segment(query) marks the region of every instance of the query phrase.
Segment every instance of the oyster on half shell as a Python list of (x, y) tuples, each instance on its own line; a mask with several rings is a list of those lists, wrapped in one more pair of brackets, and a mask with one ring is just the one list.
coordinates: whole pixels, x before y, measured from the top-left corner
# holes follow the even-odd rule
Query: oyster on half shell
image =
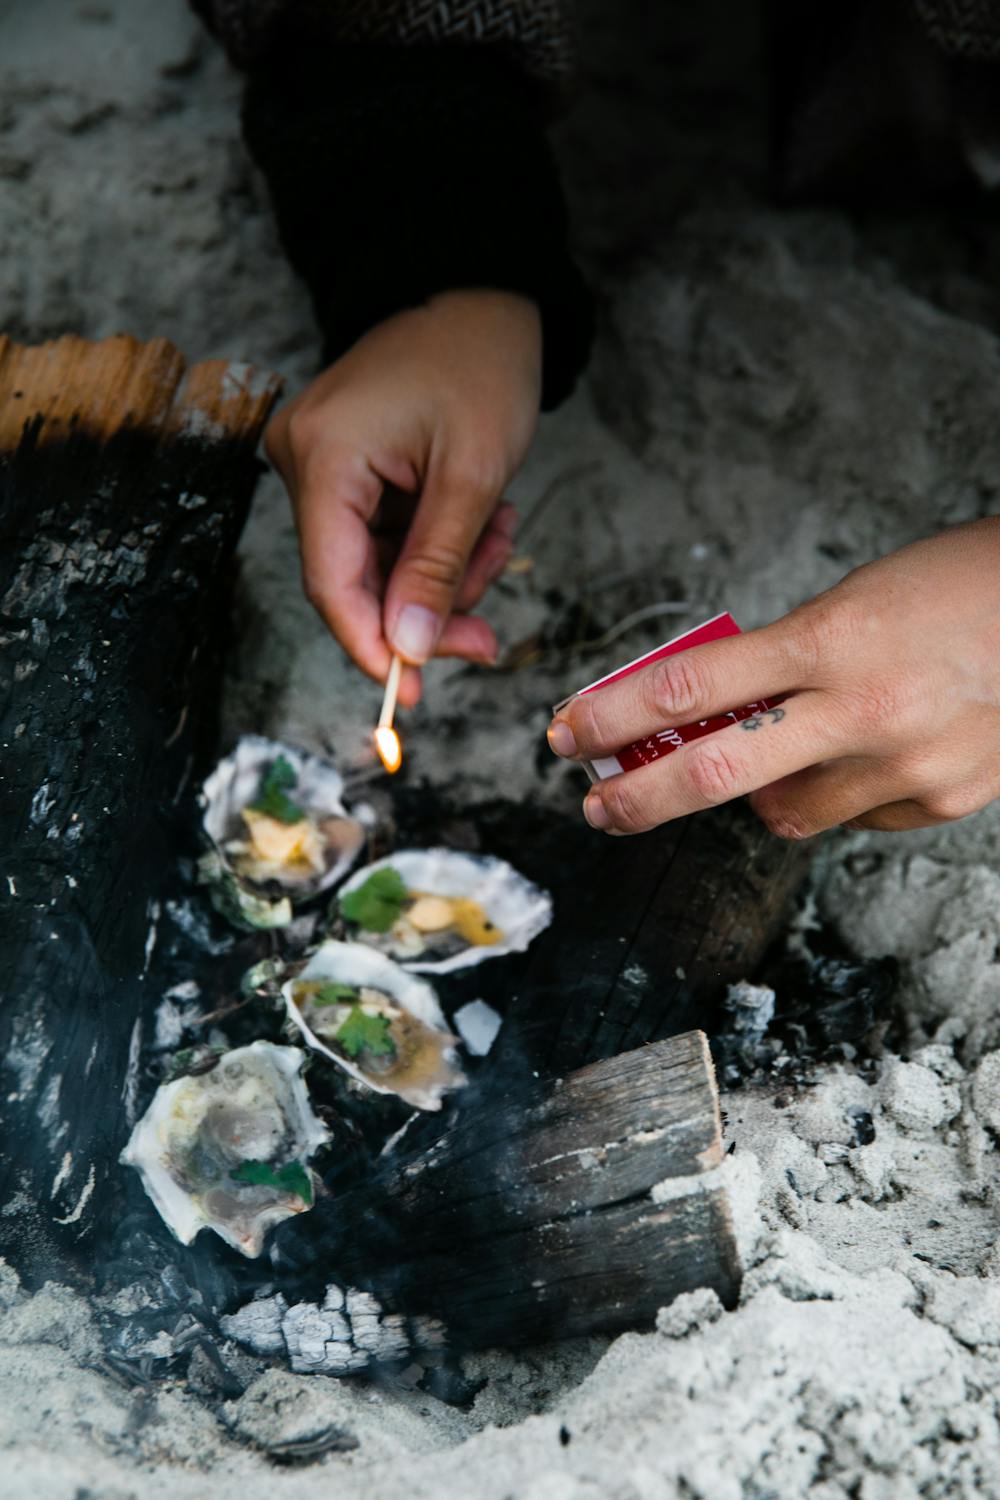
[(552, 921), (552, 902), (549, 893), (529, 881), (507, 862), (493, 856), (465, 853), (444, 848), (398, 851), (355, 872), (340, 889), (337, 899), (341, 916), (356, 928), (356, 939), (416, 972), (447, 973), (476, 964), (487, 958), (524, 950)]
[(288, 1015), (310, 1046), (376, 1092), (394, 1094), (420, 1110), (439, 1110), (443, 1094), (466, 1083), (455, 1053), (457, 1040), (449, 1031), (433, 989), (369, 947), (330, 941), (322, 945), (295, 977), (282, 986)]
[(206, 1226), (249, 1259), (260, 1255), (267, 1232), (280, 1222), (313, 1206), (316, 1178), (306, 1163), (316, 1150), (330, 1139), (329, 1131), (313, 1113), (300, 1071), (305, 1055), (300, 1049), (258, 1041), (224, 1054), (211, 1071), (185, 1076), (159, 1088), (148, 1110), (136, 1126), (119, 1160), (139, 1170), (144, 1186), (164, 1221), (182, 1243), (187, 1244)]
[(199, 881), (210, 886), (214, 905), (240, 927), (261, 928), (284, 927), (293, 920), (293, 905), (316, 896), (340, 880), (364, 848), (366, 832), (363, 822), (349, 814), (342, 801), (343, 780), (336, 770), (320, 758), (260, 736), (245, 736), (207, 779), (202, 790), (203, 830), (212, 847), (199, 864)]

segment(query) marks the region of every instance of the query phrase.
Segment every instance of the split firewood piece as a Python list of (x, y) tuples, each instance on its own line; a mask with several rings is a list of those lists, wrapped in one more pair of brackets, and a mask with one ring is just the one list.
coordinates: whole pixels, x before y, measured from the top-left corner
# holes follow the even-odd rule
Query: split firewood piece
[(168, 818), (212, 745), (221, 685), (221, 645), (229, 610), (233, 556), (258, 471), (255, 446), (280, 384), (272, 374), (220, 360), (189, 368), (171, 343), (119, 337), (93, 344), (71, 336), (31, 349), (0, 337), (0, 845), (4, 852), (0, 904), (4, 941), (0, 1002), (0, 1244), (36, 1277), (63, 1271), (109, 1210), (108, 1186), (135, 1107), (140, 1042), (156, 997), (146, 993), (144, 978), (157, 936), (159, 894), (175, 855)]
[[(369, 1294), (371, 1316), (380, 1315), (396, 1341), (419, 1346), (423, 1327), (452, 1349), (523, 1345), (555, 1338), (651, 1326), (659, 1308), (684, 1291), (708, 1286), (730, 1307), (739, 1293), (740, 1269), (722, 1163), (720, 1119), (713, 1071), (704, 1034), (691, 1032), (551, 1080), (490, 1081), (483, 1092), (465, 1102), (457, 1119), (431, 1146), (395, 1159), (381, 1174), (336, 1198), (314, 1264), (336, 1286), (290, 1308), (280, 1297), (227, 1321), (226, 1329), (252, 1343), (264, 1320), (271, 1353), (284, 1348), (298, 1368), (349, 1369), (351, 1333), (338, 1318), (324, 1318), (346, 1287)], [(311, 1333), (305, 1346), (300, 1336), (304, 1318)]]

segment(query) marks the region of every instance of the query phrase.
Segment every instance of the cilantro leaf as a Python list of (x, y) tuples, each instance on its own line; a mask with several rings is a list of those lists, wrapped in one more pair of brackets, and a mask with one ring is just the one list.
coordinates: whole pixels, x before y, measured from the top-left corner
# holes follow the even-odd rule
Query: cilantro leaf
[(357, 988), (346, 984), (326, 983), (312, 995), (308, 998), (313, 1005), (323, 1007), (356, 1002), (360, 993)]
[(261, 780), (257, 798), (249, 807), (286, 824), (293, 824), (302, 820), (305, 814), (287, 795), (287, 789), (297, 785), (297, 773), (284, 755), (279, 755), (271, 764)]
[(385, 1016), (366, 1013), (359, 1005), (355, 1005), (333, 1037), (350, 1057), (355, 1058), (364, 1050), (373, 1055), (390, 1055), (396, 1050), (389, 1033), (389, 1020)]
[(282, 1167), (278, 1174), (280, 1185), (289, 1191), (297, 1194), (309, 1208), (313, 1202), (313, 1188), (311, 1176), (299, 1162), (291, 1162)]
[(406, 886), (398, 872), (389, 865), (375, 871), (360, 887), (340, 897), (340, 911), (344, 918), (370, 932), (386, 932), (394, 925), (407, 898)]
[(264, 780), (265, 787), (280, 790), (287, 790), (295, 786), (298, 778), (297, 773), (287, 758), (283, 754), (279, 754), (269, 767)]
[(250, 1159), (239, 1164), (229, 1175), (235, 1181), (247, 1184), (269, 1186), (293, 1193), (302, 1198), (307, 1207), (313, 1204), (312, 1180), (305, 1168), (299, 1162), (290, 1162), (278, 1169), (266, 1162)]

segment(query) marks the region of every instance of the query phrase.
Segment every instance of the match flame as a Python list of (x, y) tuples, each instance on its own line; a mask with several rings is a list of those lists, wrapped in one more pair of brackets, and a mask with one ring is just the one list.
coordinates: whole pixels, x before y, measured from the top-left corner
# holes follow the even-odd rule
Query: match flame
[(402, 756), (401, 742), (395, 729), (389, 726), (380, 726), (374, 729), (373, 734), (376, 748), (386, 770), (391, 774), (395, 774), (401, 766)]

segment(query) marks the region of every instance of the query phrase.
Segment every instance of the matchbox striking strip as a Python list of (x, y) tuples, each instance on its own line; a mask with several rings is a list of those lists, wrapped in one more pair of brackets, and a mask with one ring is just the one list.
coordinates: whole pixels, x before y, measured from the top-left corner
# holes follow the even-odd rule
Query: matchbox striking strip
[[(773, 705), (762, 700), (692, 724), (665, 728), (623, 748), (614, 755), (583, 763), (588, 775), (596, 781), (649, 764), (694, 740), (763, 712)], [(728, 612), (723, 612), (585, 687), (574, 696), (582, 696), (599, 690), (634, 673), (652, 663), (702, 644), (740, 634), (740, 628)], [(555, 713), (569, 702), (568, 698), (556, 706)]]

